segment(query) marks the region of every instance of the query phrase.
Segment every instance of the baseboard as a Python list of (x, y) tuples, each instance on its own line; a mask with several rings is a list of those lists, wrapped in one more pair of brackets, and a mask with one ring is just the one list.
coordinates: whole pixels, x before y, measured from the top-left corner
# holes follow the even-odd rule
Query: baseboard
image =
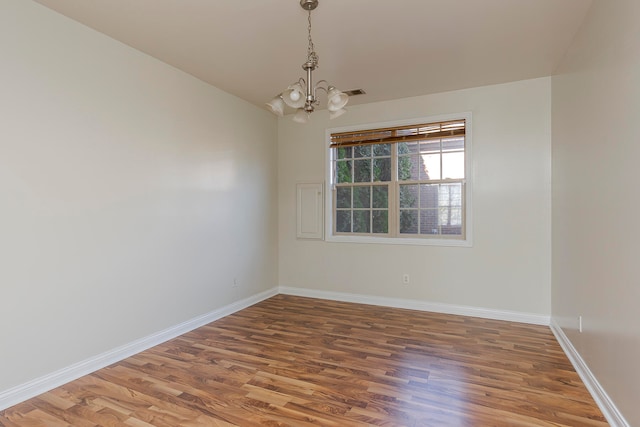
[(74, 380), (145, 350), (174, 338), (226, 316), (262, 301), (278, 294), (278, 289), (274, 288), (238, 301), (206, 314), (184, 322), (96, 356), (82, 361), (44, 376), (4, 391), (0, 392), (0, 410), (3, 410)]
[(569, 359), (578, 374), (598, 405), (609, 424), (613, 427), (630, 427), (630, 425), (625, 419), (611, 399), (599, 383), (587, 365), (559, 325), (552, 319), (550, 323), (550, 327), (560, 345)]
[(550, 322), (550, 316), (535, 314), (481, 308), (413, 300), (392, 298), (337, 292), (333, 292), (281, 286), (278, 291), (282, 294), (324, 299), (337, 301), (350, 302), (374, 305), (450, 314), (476, 317), (548, 326)]

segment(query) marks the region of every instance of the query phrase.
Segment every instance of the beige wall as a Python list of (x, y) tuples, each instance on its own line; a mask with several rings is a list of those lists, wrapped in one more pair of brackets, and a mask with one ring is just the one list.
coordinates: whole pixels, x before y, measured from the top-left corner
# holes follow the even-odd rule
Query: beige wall
[[(640, 216), (640, 198), (638, 188), (638, 161), (640, 157), (640, 27), (638, 23), (640, 4), (637, 0), (621, 0), (612, 2), (595, 2), (584, 24), (552, 82), (553, 94), (553, 277), (552, 310), (553, 320), (560, 325), (590, 369), (631, 425), (640, 425), (640, 370), (638, 366), (640, 359), (640, 263), (638, 259), (638, 243), (640, 239), (640, 226), (635, 222)], [(583, 317), (583, 333), (578, 332), (578, 317)]]
[[(550, 77), (513, 83), (349, 107), (349, 113), (329, 123), (325, 112), (314, 112), (311, 124), (299, 125), (286, 116), (279, 121), (279, 285), (307, 289), (422, 301), (546, 315), (550, 315)], [(468, 111), (473, 113), (473, 248), (344, 243), (296, 240), (296, 183), (325, 181), (325, 128), (423, 117)], [(410, 275), (411, 283), (403, 286), (401, 279), (404, 272)]]
[[(277, 277), (276, 120), (266, 112), (27, 0), (0, 0), (0, 392), (17, 385), (275, 286)], [(235, 277), (239, 287), (231, 288)]]

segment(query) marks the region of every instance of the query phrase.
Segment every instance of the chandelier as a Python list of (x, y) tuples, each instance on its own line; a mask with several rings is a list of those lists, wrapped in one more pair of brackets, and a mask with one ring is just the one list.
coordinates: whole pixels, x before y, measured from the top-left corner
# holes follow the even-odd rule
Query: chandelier
[(316, 95), (319, 89), (327, 94), (327, 108), (330, 113), (330, 119), (336, 118), (346, 112), (344, 108), (350, 97), (334, 87), (324, 80), (320, 80), (314, 86), (312, 73), (318, 66), (319, 57), (315, 51), (311, 35), (311, 11), (317, 8), (318, 4), (318, 0), (300, 0), (300, 6), (308, 12), (308, 43), (307, 61), (301, 66), (306, 72), (306, 78), (300, 78), (297, 82), (290, 85), (283, 91), (266, 104), (273, 113), (281, 117), (284, 116), (285, 104), (298, 110), (292, 119), (299, 123), (305, 123), (309, 121), (310, 115), (319, 103), (319, 101)]

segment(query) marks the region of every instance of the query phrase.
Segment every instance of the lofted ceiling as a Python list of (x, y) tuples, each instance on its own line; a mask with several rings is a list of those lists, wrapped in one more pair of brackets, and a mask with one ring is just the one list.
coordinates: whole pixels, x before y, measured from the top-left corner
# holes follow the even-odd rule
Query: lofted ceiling
[[(366, 103), (546, 76), (552, 74), (585, 17), (592, 0), (321, 0), (318, 8), (312, 12), (312, 36), (320, 61), (313, 79), (324, 79), (343, 90), (364, 89), (367, 94), (351, 98), (350, 104)], [(307, 12), (300, 7), (299, 0), (33, 0), (211, 84), (261, 107), (275, 95), (303, 75), (302, 64), (307, 59)]]

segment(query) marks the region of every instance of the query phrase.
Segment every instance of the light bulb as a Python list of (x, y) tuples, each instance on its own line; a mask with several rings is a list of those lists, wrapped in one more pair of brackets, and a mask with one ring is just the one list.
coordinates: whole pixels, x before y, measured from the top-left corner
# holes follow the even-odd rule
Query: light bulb
[(300, 108), (304, 106), (305, 102), (303, 89), (300, 83), (295, 84), (291, 85), (282, 93), (282, 97), (285, 103), (289, 106), (293, 108)]

